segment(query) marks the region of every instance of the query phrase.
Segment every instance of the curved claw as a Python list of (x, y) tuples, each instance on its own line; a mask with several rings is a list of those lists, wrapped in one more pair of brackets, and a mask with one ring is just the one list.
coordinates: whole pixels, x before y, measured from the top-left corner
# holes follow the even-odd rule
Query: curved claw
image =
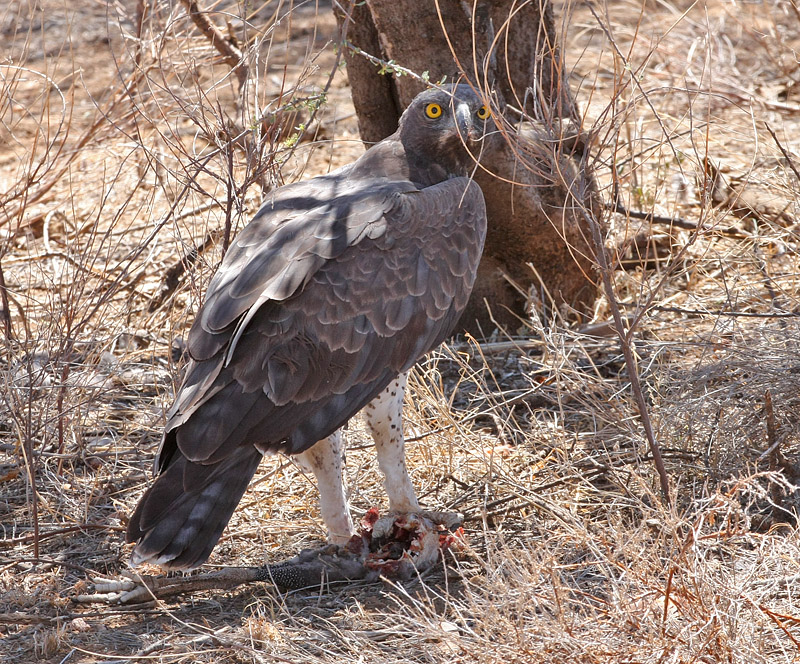
[(421, 510), (416, 513), (426, 518), (427, 518), (437, 525), (443, 526), (448, 530), (452, 532), (456, 531), (463, 525), (464, 515), (456, 512)]

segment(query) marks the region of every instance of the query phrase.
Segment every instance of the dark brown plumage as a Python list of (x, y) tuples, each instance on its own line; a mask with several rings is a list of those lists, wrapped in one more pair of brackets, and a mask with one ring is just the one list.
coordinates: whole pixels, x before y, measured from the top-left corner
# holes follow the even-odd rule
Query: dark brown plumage
[[(250, 224), (237, 236), (214, 278), (188, 337), (189, 366), (170, 413), (156, 464), (157, 479), (140, 501), (128, 525), (127, 540), (137, 543), (132, 562), (151, 561), (166, 567), (189, 569), (205, 562), (255, 472), (263, 453), (300, 454), (332, 434), (451, 332), (465, 306), (474, 280), (487, 227), (481, 189), (467, 178), (485, 132), (485, 108), (469, 87), (461, 86), (421, 93), (404, 113), (397, 133), (372, 147), (355, 162), (329, 174), (279, 188), (269, 196)], [(429, 117), (432, 103), (440, 108), (440, 117)]]

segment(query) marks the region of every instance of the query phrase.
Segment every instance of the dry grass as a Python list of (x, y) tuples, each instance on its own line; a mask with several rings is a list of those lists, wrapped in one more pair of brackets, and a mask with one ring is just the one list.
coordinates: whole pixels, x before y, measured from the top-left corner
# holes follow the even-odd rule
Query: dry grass
[[(604, 6), (559, 5), (570, 78), (596, 138), (597, 169), (606, 200), (665, 219), (609, 214), (606, 239), (629, 269), (614, 272), (615, 295), (631, 326), (640, 377), (675, 495), (672, 507), (663, 506), (616, 337), (583, 334), (556, 321), (533, 320), (521, 337), (445, 347), (420, 366), (411, 379), (409, 459), (424, 505), (464, 512), (469, 544), (443, 567), (405, 586), (355, 584), (282, 594), (264, 586), (195, 597), (133, 612), (70, 603), (92, 575), (115, 575), (125, 568), (124, 523), (146, 480), (177, 377), (180, 343), (227, 238), (249, 219), (266, 187), (348, 163), (361, 152), (345, 78), (334, 51), (335, 25), (329, 6), (274, 1), (253, 7), (219, 3), (213, 20), (234, 30), (252, 68), (245, 90), (178, 4), (125, 4), (15, 0), (0, 8), (0, 27), (8, 55), (0, 64), (0, 264), (9, 299), (0, 303), (0, 326), (5, 325), (0, 393), (0, 650), (9, 662), (440, 662), (787, 662), (800, 660), (800, 535), (797, 531), (800, 363), (797, 218), (800, 211), (800, 14), (790, 0), (750, 3), (709, 0), (704, 4), (607, 2)], [(216, 565), (281, 559), (321, 538), (313, 485), (286, 460), (267, 462), (211, 559)], [(357, 426), (349, 433), (348, 480), (356, 514), (383, 500), (367, 435)], [(191, 263), (172, 289), (161, 276), (182, 260)], [(742, 198), (757, 195), (754, 214), (741, 213)], [(609, 320), (608, 301), (600, 301), (596, 321)], [(726, 183), (712, 188), (715, 167)]]

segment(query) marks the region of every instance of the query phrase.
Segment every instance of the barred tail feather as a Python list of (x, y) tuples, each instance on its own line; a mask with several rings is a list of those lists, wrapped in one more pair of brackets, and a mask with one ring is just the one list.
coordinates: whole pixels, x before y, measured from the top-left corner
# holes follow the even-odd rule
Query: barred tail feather
[(126, 540), (137, 543), (131, 557), (132, 566), (147, 561), (165, 568), (187, 570), (194, 569), (206, 561), (245, 491), (262, 457), (261, 453), (253, 446), (241, 446), (226, 458), (214, 464), (204, 465), (191, 462), (178, 452), (143, 496), (129, 522)]

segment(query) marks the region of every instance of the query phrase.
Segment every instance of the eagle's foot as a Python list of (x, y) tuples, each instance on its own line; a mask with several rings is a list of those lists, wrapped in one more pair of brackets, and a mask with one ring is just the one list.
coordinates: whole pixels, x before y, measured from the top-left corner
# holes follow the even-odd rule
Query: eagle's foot
[(376, 508), (371, 508), (362, 520), (362, 536), (368, 543), (369, 551), (364, 564), (369, 569), (391, 578), (408, 578), (433, 566), (438, 559), (440, 552), (455, 544), (463, 535), (460, 525), (462, 516), (454, 513), (419, 511), (411, 513), (392, 513), (380, 518)]

